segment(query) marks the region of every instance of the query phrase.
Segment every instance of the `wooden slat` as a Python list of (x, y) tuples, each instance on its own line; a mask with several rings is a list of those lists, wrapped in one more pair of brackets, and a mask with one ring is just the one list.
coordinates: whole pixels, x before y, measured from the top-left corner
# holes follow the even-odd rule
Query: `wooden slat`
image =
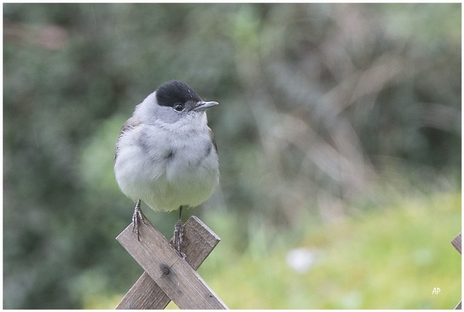
[(461, 255), (462, 253), (462, 248), (461, 233), (459, 233), (451, 242), (451, 243), (456, 249)]
[[(140, 285), (135, 289), (130, 291), (134, 300), (123, 299), (117, 308), (144, 308), (149, 305), (163, 306), (167, 299), (159, 299), (159, 303), (149, 297), (153, 297), (153, 282), (158, 285), (167, 296), (181, 309), (227, 309), (227, 307), (208, 286), (186, 261), (191, 261), (194, 266), (199, 266), (203, 260), (193, 257), (188, 250), (193, 250), (201, 254), (209, 253), (209, 247), (205, 247), (203, 243), (198, 244), (210, 235), (216, 235), (196, 218), (195, 222), (202, 225), (203, 229), (197, 227), (185, 228), (184, 238), (185, 252), (187, 256), (186, 260), (182, 259), (170, 245), (161, 233), (150, 224), (143, 224), (140, 228), (140, 242), (132, 231), (132, 225), (130, 225), (116, 238), (145, 271), (153, 281), (152, 283), (147, 276), (143, 276), (135, 283)], [(136, 291), (142, 285), (147, 285), (151, 290), (147, 292)]]

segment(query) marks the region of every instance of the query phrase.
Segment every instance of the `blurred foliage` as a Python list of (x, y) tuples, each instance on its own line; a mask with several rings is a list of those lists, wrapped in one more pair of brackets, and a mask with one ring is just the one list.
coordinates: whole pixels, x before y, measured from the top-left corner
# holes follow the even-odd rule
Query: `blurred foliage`
[[(348, 219), (382, 213), (383, 208), (408, 198), (425, 198), (423, 204), (429, 206), (427, 193), (460, 192), (461, 172), (461, 4), (39, 4), (3, 4), (3, 78), (4, 308), (83, 308), (109, 302), (107, 308), (115, 307), (112, 300), (126, 292), (142, 271), (114, 239), (130, 221), (133, 203), (118, 190), (112, 171), (114, 145), (121, 126), (140, 102), (162, 82), (173, 79), (185, 81), (204, 98), (219, 101), (221, 105), (207, 113), (218, 144), (221, 169), (221, 186), (203, 207), (186, 213), (200, 215), (222, 238), (223, 255), (220, 265), (227, 268), (233, 262), (236, 275), (252, 272), (245, 259), (262, 259), (262, 254), (277, 257), (300, 241), (314, 227), (324, 236), (337, 222), (344, 222), (346, 244), (356, 243), (358, 222)], [(398, 237), (398, 231), (383, 233), (382, 216), (368, 236), (373, 238), (376, 227), (390, 245), (419, 241), (421, 235), (446, 228), (451, 236), (436, 236), (434, 241), (420, 243), (435, 260), (447, 261), (453, 251), (448, 242), (460, 231), (460, 224), (446, 219), (446, 209), (436, 205), (437, 214)], [(361, 261), (352, 254), (331, 278), (323, 275), (317, 283), (330, 283), (335, 298), (331, 303), (309, 302), (312, 308), (354, 307), (340, 303), (347, 285), (383, 290), (397, 285), (393, 275), (377, 275), (373, 268), (353, 278), (358, 269), (350, 261)], [(284, 301), (276, 302), (259, 294), (236, 295), (243, 284), (233, 287), (222, 281), (212, 286), (232, 308), (235, 304), (229, 296), (242, 299), (243, 307), (306, 307), (288, 293)], [(391, 291), (383, 293), (383, 299), (368, 299), (364, 291), (352, 293), (353, 301), (366, 308), (384, 308), (394, 299), (396, 307), (452, 307), (411, 298), (397, 298)], [(145, 210), (148, 217), (166, 236), (170, 236), (177, 215)], [(404, 203), (405, 212), (389, 215), (391, 224), (402, 228), (410, 223), (401, 220), (409, 209)], [(267, 269), (265, 278), (250, 282), (270, 287), (279, 274)], [(354, 246), (371, 258), (375, 249), (371, 240)], [(341, 266), (336, 252), (326, 253), (326, 262), (332, 266)], [(318, 248), (334, 248), (328, 237)], [(459, 279), (458, 267), (447, 268)], [(410, 260), (405, 268), (418, 269)], [(399, 251), (395, 263), (406, 257)]]

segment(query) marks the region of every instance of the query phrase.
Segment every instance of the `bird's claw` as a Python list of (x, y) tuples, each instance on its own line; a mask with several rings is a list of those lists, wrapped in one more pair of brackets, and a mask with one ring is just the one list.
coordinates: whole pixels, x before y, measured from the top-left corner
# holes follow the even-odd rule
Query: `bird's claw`
[(138, 201), (134, 210), (134, 213), (132, 217), (133, 231), (137, 236), (138, 241), (140, 241), (140, 234), (139, 227), (141, 223), (142, 222), (146, 224), (148, 224), (144, 215), (140, 207), (140, 201)]
[(185, 252), (184, 254), (181, 250), (181, 246), (183, 241), (183, 229), (182, 225), (181, 220), (178, 220), (175, 225), (174, 236), (173, 247), (184, 260), (186, 257)]

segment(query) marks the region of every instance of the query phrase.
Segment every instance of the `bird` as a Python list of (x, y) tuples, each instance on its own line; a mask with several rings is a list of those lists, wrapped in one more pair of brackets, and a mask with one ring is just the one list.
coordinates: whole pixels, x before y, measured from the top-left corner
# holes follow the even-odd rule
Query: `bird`
[(173, 247), (185, 258), (181, 251), (182, 237), (182, 208), (198, 206), (209, 198), (219, 182), (219, 167), (217, 147), (214, 135), (207, 123), (206, 110), (219, 104), (215, 101), (205, 101), (191, 88), (182, 81), (173, 80), (164, 83), (137, 105), (132, 115), (123, 125), (116, 143), (116, 149), (114, 157), (114, 169), (116, 181), (122, 193), (136, 202), (132, 219), (133, 231), (140, 242), (140, 228), (141, 222), (147, 223), (141, 208), (141, 200), (155, 211), (171, 211), (179, 209), (178, 219), (174, 228)]

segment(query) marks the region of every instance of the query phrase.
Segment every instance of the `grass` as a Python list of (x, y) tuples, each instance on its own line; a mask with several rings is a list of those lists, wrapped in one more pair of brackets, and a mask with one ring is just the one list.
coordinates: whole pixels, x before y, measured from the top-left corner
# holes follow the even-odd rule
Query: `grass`
[[(449, 243), (461, 229), (461, 194), (437, 194), (426, 198), (406, 199), (393, 206), (364, 213), (357, 217), (344, 219), (329, 225), (308, 228), (300, 241), (290, 241), (259, 257), (249, 250), (240, 257), (231, 256), (230, 262), (220, 254), (222, 246), (226, 250), (227, 237), (221, 236), (223, 241), (200, 268), (199, 272), (210, 286), (229, 307), (235, 309), (419, 309), (451, 309), (459, 302), (461, 295), (461, 256)], [(315, 263), (306, 273), (298, 273), (285, 262), (289, 250), (301, 247), (308, 248), (315, 255)], [(431, 293), (437, 286), (441, 292), (436, 295)]]
[[(331, 224), (304, 226), (308, 220), (302, 219), (303, 231), (297, 230), (298, 234), (274, 232), (271, 244), (266, 247), (266, 234), (259, 227), (250, 241), (249, 248), (243, 252), (235, 251), (234, 218), (224, 211), (210, 214), (203, 219), (221, 237), (222, 241), (203, 264), (198, 272), (218, 296), (232, 309), (452, 309), (461, 299), (461, 257), (449, 242), (461, 231), (461, 194), (434, 194), (417, 198), (402, 199), (392, 206), (369, 210), (354, 217), (347, 217)], [(313, 256), (313, 262), (306, 271), (298, 271), (289, 266), (287, 259), (289, 252), (302, 247)], [(124, 294), (107, 298), (88, 298), (86, 308), (114, 308)], [(433, 288), (440, 288), (439, 294), (433, 294)], [(172, 302), (167, 308), (177, 308)]]

